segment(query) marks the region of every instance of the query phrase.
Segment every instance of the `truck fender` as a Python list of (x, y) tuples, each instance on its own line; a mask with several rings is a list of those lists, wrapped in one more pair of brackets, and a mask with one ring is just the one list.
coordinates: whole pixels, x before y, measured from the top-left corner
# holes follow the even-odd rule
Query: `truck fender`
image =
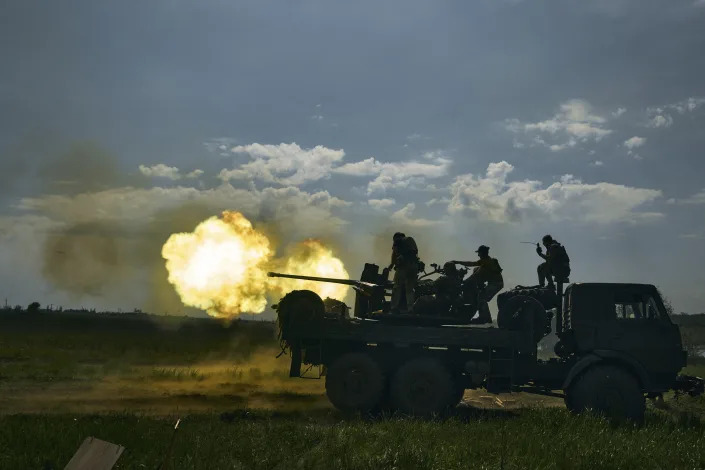
[(576, 378), (589, 368), (598, 363), (607, 362), (620, 364), (635, 375), (643, 389), (647, 392), (650, 388), (650, 383), (647, 372), (639, 362), (627, 355), (616, 351), (606, 350), (595, 350), (581, 358), (570, 370), (562, 385), (562, 389), (565, 390), (573, 383)]

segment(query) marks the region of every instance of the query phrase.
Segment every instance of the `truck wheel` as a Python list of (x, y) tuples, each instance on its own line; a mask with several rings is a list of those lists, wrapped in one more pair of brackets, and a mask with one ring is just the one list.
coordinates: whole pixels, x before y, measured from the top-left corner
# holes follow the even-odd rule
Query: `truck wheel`
[(457, 396), (457, 391), (450, 374), (445, 366), (437, 360), (430, 358), (418, 358), (411, 360), (399, 368), (391, 381), (391, 399), (396, 409), (405, 414), (423, 417), (430, 417), (445, 412), (453, 403), (454, 395)]
[(612, 365), (597, 365), (584, 373), (575, 384), (568, 389), (566, 397), (566, 404), (569, 409), (578, 413), (590, 410), (597, 412), (613, 419), (626, 419), (639, 423), (643, 421), (645, 409), (645, 400), (644, 395), (638, 382), (634, 376), (623, 369)]
[(385, 386), (385, 380), (382, 370), (374, 359), (365, 353), (347, 353), (340, 357), (327, 369), (326, 382), (326, 393), (330, 401), (337, 409), (347, 412), (357, 411), (365, 413), (369, 412), (378, 406), (381, 402)]

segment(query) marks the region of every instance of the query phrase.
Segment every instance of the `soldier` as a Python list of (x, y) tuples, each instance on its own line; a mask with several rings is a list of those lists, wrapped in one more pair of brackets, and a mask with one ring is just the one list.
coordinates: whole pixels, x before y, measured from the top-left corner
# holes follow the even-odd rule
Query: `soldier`
[(542, 238), (542, 242), (546, 249), (546, 254), (542, 254), (542, 248), (537, 244), (536, 253), (546, 261), (540, 264), (537, 269), (539, 284), (540, 287), (544, 287), (546, 280), (548, 283), (548, 288), (555, 290), (554, 279), (555, 276), (557, 282), (566, 280), (570, 274), (570, 260), (565, 249), (560, 243), (553, 239), (551, 235), (546, 235)]
[(502, 269), (497, 260), (489, 256), (489, 247), (482, 245), (476, 251), (480, 259), (477, 261), (452, 261), (452, 263), (460, 264), (467, 267), (476, 267), (476, 268), (466, 282), (475, 284), (479, 288), (478, 301), (478, 309), (479, 315), (477, 319), (471, 321), (471, 323), (483, 324), (492, 322), (490, 313), (488, 303), (503, 287)]
[[(405, 236), (402, 232), (396, 232), (393, 237), (393, 242), (391, 262), (387, 270), (395, 269), (391, 302), (391, 313), (409, 312), (414, 304), (414, 289), (416, 285), (419, 267), (418, 250), (414, 238)], [(403, 310), (400, 305), (403, 293), (406, 301)]]

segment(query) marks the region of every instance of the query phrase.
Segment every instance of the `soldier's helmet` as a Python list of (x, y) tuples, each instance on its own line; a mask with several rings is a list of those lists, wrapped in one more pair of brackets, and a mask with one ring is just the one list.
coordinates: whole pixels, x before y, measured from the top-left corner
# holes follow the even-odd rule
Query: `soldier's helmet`
[(476, 250), (476, 253), (481, 254), (488, 254), (490, 249), (488, 246), (482, 245)]
[(400, 232), (396, 232), (393, 236), (393, 240), (398, 240), (404, 238), (405, 238), (405, 234)]

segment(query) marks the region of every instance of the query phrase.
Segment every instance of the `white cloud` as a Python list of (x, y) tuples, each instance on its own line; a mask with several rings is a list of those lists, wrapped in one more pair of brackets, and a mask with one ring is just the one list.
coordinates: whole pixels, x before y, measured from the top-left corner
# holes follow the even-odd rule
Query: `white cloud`
[(691, 97), (668, 106), (677, 111), (678, 113), (683, 114), (694, 111), (705, 103), (705, 97)]
[(553, 152), (557, 152), (565, 149), (571, 147), (575, 147), (577, 143), (578, 142), (574, 139), (570, 139), (569, 141), (563, 144), (554, 144), (549, 146), (549, 149)]
[(164, 178), (172, 180), (178, 180), (182, 177), (177, 167), (171, 167), (161, 163), (156, 165), (152, 166), (139, 165), (139, 169), (141, 173), (145, 176), (149, 177)]
[(195, 170), (194, 170), (185, 175), (185, 177), (190, 179), (197, 178), (204, 174), (203, 170), (197, 169)]
[(641, 137), (635, 136), (624, 141), (623, 145), (627, 148), (631, 150), (643, 146), (646, 141), (646, 139)]
[(179, 169), (180, 168), (168, 166), (164, 164), (156, 164), (158, 165), (151, 166), (139, 165), (139, 169), (142, 175), (149, 177), (162, 178), (169, 179), (173, 181), (179, 180), (183, 178), (194, 179), (199, 177), (204, 174), (203, 170), (197, 169), (190, 172), (185, 175), (182, 175)]
[(217, 137), (209, 140), (203, 143), (204, 147), (211, 153), (217, 153), (222, 156), (230, 156), (228, 149), (237, 144), (237, 139), (230, 137)]
[(690, 97), (683, 100), (661, 106), (652, 106), (647, 108), (646, 113), (648, 117), (647, 127), (656, 128), (666, 128), (671, 126), (675, 122), (671, 113), (677, 113), (681, 115), (694, 112), (705, 104), (705, 97)]
[(639, 207), (660, 197), (662, 191), (605, 183), (586, 184), (570, 175), (566, 175), (559, 181), (544, 188), (540, 181), (527, 180), (511, 182), (506, 181), (515, 167), (504, 161), (489, 165), (485, 176), (476, 176), (469, 174), (458, 176), (450, 186), (451, 198), (448, 210), (452, 213), (460, 213), (500, 222), (508, 222), (532, 219), (570, 220), (580, 222), (608, 223), (623, 221), (631, 222), (659, 217), (661, 214), (635, 211)]
[(646, 139), (638, 136), (634, 136), (626, 140), (625, 140), (623, 144), (628, 150), (627, 154), (631, 156), (637, 160), (642, 160), (642, 157), (637, 153), (636, 153), (635, 149), (645, 145)]
[(597, 160), (593, 162), (592, 161), (591, 165), (597, 167), (603, 166), (605, 164), (601, 161), (599, 160)]
[(368, 200), (368, 204), (375, 209), (382, 210), (392, 206), (397, 202), (393, 199), (389, 198), (382, 199), (372, 199)]
[(266, 145), (255, 143), (253, 144), (233, 147), (231, 151), (236, 154), (246, 154), (252, 160), (233, 169), (225, 169), (220, 172), (219, 177), (222, 181), (235, 180), (261, 180), (265, 182), (286, 185), (299, 185), (329, 177), (333, 166), (344, 158), (345, 154), (343, 150), (330, 149), (320, 145), (310, 149), (304, 149), (295, 143), (282, 143), (278, 145)]
[(414, 217), (413, 214), (415, 210), (415, 203), (409, 203), (402, 208), (391, 215), (391, 218), (396, 224), (414, 227), (426, 227), (434, 225), (440, 222), (427, 219)]
[(670, 127), (673, 123), (673, 118), (668, 114), (657, 114), (650, 119), (647, 126), (653, 128), (661, 128), (661, 127), (665, 128)]
[(594, 113), (590, 104), (584, 100), (574, 99), (561, 104), (560, 109), (552, 118), (537, 122), (523, 122), (517, 119), (509, 119), (504, 122), (505, 128), (511, 132), (530, 137), (528, 142), (515, 142), (514, 147), (542, 145), (555, 152), (574, 147), (579, 143), (591, 141), (599, 142), (613, 131), (604, 127), (607, 118)]
[(668, 203), (673, 203), (689, 205), (696, 205), (705, 204), (705, 188), (699, 192), (694, 194), (687, 198), (678, 200), (674, 199), (670, 199)]
[(349, 163), (333, 169), (334, 173), (356, 176), (376, 176), (368, 185), (367, 190), (368, 194), (383, 193), (390, 189), (397, 188), (405, 188), (424, 189), (428, 186), (425, 180), (439, 178), (447, 174), (452, 161), (444, 156), (440, 150), (424, 154), (424, 158), (427, 162), (410, 161), (402, 162), (381, 162), (372, 157), (358, 162)]
[(622, 107), (620, 107), (611, 113), (613, 117), (619, 117), (625, 113), (626, 112), (626, 108)]
[(429, 200), (424, 204), (429, 207), (435, 205), (447, 205), (450, 203), (450, 199), (446, 197), (441, 197), (443, 198), (433, 198)]
[(352, 163), (347, 163), (339, 167), (335, 168), (334, 172), (347, 175), (358, 176), (370, 176), (378, 174), (383, 170), (384, 164), (376, 160), (373, 156), (364, 160)]

